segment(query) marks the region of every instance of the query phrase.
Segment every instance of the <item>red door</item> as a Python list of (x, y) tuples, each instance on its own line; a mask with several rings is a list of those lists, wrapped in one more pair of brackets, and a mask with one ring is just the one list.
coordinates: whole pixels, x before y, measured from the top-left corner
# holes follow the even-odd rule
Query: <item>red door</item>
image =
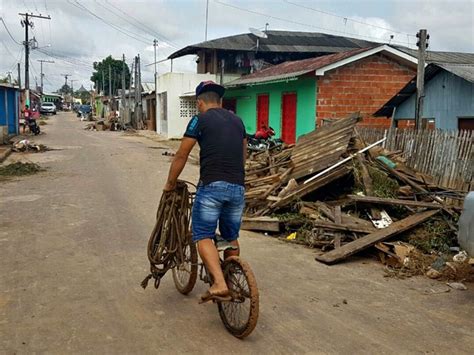
[(263, 95), (258, 95), (257, 100), (257, 130), (258, 130), (263, 127), (268, 127), (269, 117), (269, 95), (265, 94), (261, 94)]
[(295, 143), (296, 137), (296, 93), (289, 93), (283, 94), (282, 101), (282, 119), (281, 132), (282, 130), (281, 138), (285, 143), (290, 144)]

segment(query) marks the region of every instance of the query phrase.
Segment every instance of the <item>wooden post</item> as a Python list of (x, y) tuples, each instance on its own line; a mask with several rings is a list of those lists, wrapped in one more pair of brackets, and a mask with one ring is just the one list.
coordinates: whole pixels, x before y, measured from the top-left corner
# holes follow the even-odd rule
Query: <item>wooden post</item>
[(415, 129), (421, 129), (421, 120), (423, 116), (424, 85), (425, 64), (425, 60), (427, 44), (427, 40), (428, 38), (426, 29), (422, 29), (417, 33), (418, 43), (417, 41), (418, 49), (418, 56), (417, 79), (417, 83), (415, 110)]

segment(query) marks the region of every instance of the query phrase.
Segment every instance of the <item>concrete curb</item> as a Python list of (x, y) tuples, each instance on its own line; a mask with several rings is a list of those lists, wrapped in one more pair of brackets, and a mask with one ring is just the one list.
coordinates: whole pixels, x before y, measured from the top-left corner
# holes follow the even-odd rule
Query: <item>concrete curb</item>
[(11, 153), (12, 152), (11, 148), (7, 148), (9, 149), (4, 150), (6, 151), (0, 152), (0, 163), (4, 163), (2, 162), (6, 160), (6, 159)]

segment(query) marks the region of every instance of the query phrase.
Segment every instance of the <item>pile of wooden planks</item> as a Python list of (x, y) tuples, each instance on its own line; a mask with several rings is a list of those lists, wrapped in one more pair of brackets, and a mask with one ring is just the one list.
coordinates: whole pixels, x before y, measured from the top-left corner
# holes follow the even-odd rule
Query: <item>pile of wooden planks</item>
[[(460, 204), (466, 193), (440, 187), (432, 178), (407, 167), (400, 151), (390, 152), (378, 146), (367, 146), (358, 134), (356, 127), (360, 115), (354, 114), (300, 137), (294, 146), (284, 147), (279, 151), (267, 151), (251, 156), (246, 166), (246, 214), (245, 225), (250, 229), (272, 232), (277, 232), (282, 223), (275, 219), (274, 214), (295, 212), (304, 217), (304, 221), (286, 221), (286, 230), (296, 231), (308, 245), (321, 248), (326, 253), (316, 256), (317, 260), (330, 264), (338, 262), (352, 255), (410, 229), (440, 215), (455, 229)], [(314, 199), (316, 189), (318, 198)], [(327, 190), (331, 182), (331, 191)]]
[(252, 216), (261, 216), (286, 206), (308, 194), (349, 173), (351, 168), (344, 164), (310, 183), (305, 183), (308, 178), (338, 162), (348, 153), (355, 126), (360, 118), (359, 114), (354, 114), (349, 117), (341, 119), (300, 137), (294, 146), (283, 147), (281, 151), (267, 151), (252, 155), (246, 164), (246, 214)]

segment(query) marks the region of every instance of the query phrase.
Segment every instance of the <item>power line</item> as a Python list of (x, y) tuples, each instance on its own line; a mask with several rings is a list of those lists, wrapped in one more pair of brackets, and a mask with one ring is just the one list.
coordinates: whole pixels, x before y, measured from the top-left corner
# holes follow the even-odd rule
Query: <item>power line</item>
[[(250, 13), (288, 23), (295, 24), (300, 26), (304, 26), (321, 30), (328, 32), (328, 34), (339, 33), (343, 35), (347, 35), (348, 34), (353, 36), (357, 36), (367, 38), (374, 40), (381, 41), (382, 39), (377, 37), (362, 35), (341, 31), (325, 28), (306, 23), (296, 21), (267, 14), (256, 11), (243, 8), (230, 4), (222, 2), (218, 0), (214, 0), (214, 2), (224, 6), (236, 9), (241, 11)], [(407, 43), (396, 41), (392, 41), (392, 43), (397, 43), (405, 45)]]
[[(136, 28), (144, 33), (145, 35), (153, 37), (152, 36), (154, 35), (151, 35), (147, 32), (135, 25), (131, 22), (125, 17), (121, 15), (119, 15), (114, 11), (113, 11), (109, 8), (106, 7), (102, 4), (96, 0), (95, 0), (96, 4), (108, 11), (117, 17), (125, 21), (130, 24), (131, 24)], [(141, 36), (140, 34), (127, 30), (126, 31), (136, 36)]]
[[(145, 28), (152, 32), (149, 33), (159, 38), (163, 41), (165, 42), (172, 47), (178, 49), (180, 48), (179, 44), (176, 43), (172, 41), (164, 36), (160, 34), (150, 27), (144, 24), (139, 20), (124, 11), (115, 5), (111, 3), (107, 0), (105, 0), (107, 4), (119, 11), (123, 14), (131, 18), (143, 28)], [(132, 23), (128, 21), (127, 19), (127, 22)]]
[[(49, 37), (50, 39), (49, 43), (52, 44), (52, 35), (51, 26), (51, 22), (48, 22), (49, 28)], [(44, 5), (47, 13), (49, 12), (48, 9), (47, 5), (47, 1), (45, 0), (44, 1)]]
[(0, 40), (7, 51), (13, 59), (16, 59), (16, 57), (10, 50), (3, 40), (4, 39), (0, 39)]
[[(39, 52), (44, 54), (45, 55), (50, 57), (64, 62), (70, 64), (68, 65), (76, 66), (80, 66), (89, 69), (89, 70), (92, 69), (92, 65), (87, 65), (76, 62), (66, 59), (68, 57), (62, 57), (48, 52), (42, 49), (35, 49)], [(75, 58), (70, 58), (73, 59)]]
[(17, 44), (19, 45), (23, 45), (21, 43), (16, 40), (15, 39), (12, 35), (7, 26), (5, 22), (4, 21), (3, 17), (0, 17), (0, 19), (2, 22), (7, 32), (12, 40), (13, 41)]
[(109, 26), (131, 38), (146, 44), (149, 44), (151, 41), (144, 40), (137, 37), (126, 32), (119, 27), (112, 24), (101, 17), (97, 15), (93, 12), (80, 3), (79, 1), (75, 0), (74, 1), (76, 4), (73, 3), (72, 0), (68, 0), (68, 3), (80, 9), (89, 13), (89, 14), (103, 22)]
[(346, 21), (349, 21), (363, 25), (370, 26), (372, 27), (381, 29), (395, 33), (406, 35), (410, 36), (415, 37), (415, 35), (413, 35), (382, 26), (372, 24), (362, 21), (358, 20), (348, 17), (346, 17), (325, 11), (314, 8), (287, 0), (282, 0), (285, 2), (292, 5), (312, 11), (320, 13), (331, 16), (340, 18)]

